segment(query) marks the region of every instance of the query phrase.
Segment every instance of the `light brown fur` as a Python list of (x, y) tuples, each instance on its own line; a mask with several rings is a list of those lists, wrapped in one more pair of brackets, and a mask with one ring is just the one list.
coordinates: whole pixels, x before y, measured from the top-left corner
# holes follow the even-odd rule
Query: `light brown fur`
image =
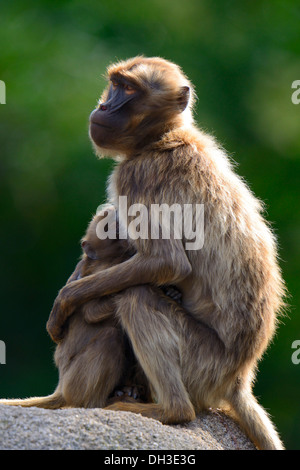
[[(72, 313), (78, 304), (126, 289), (126, 296), (117, 308), (119, 320), (130, 339), (136, 356), (154, 390), (158, 404), (136, 404), (116, 403), (110, 408), (132, 411), (157, 418), (166, 423), (188, 421), (203, 408), (229, 405), (241, 425), (260, 449), (282, 449), (282, 444), (267, 414), (253, 396), (252, 386), (258, 362), (274, 334), (277, 316), (283, 306), (284, 286), (278, 265), (275, 237), (262, 215), (262, 204), (256, 199), (242, 179), (237, 176), (227, 155), (213, 139), (194, 125), (191, 113), (192, 99), (184, 110), (188, 87), (193, 100), (193, 87), (177, 66), (163, 59), (138, 57), (111, 66), (107, 73), (115, 79), (125, 77), (143, 96), (132, 105), (140, 119), (129, 118), (127, 127), (104, 140), (103, 147), (97, 136), (103, 129), (92, 127), (93, 146), (99, 155), (119, 155), (117, 164), (111, 176), (108, 191), (109, 201), (118, 208), (118, 196), (127, 196), (129, 205), (141, 202), (149, 208), (152, 203), (204, 204), (205, 216), (205, 237), (203, 249), (195, 251), (186, 251), (183, 246), (186, 240), (166, 239), (130, 240), (137, 254), (123, 263), (74, 282), (62, 289), (53, 308), (49, 326), (54, 332), (59, 326), (59, 312), (63, 311), (62, 321)], [(155, 285), (174, 284), (182, 291), (183, 308), (179, 307), (174, 312), (147, 292), (143, 294), (137, 285), (150, 283)], [(103, 119), (106, 107), (95, 111), (92, 119)], [(103, 101), (108, 97), (105, 91)]]
[[(60, 333), (56, 335), (55, 340), (58, 344), (54, 355), (55, 363), (59, 370), (59, 382), (53, 394), (45, 397), (35, 397), (23, 399), (0, 400), (1, 404), (16, 406), (30, 407), (34, 406), (44, 408), (56, 409), (63, 407), (102, 407), (114, 401), (113, 393), (115, 389), (123, 390), (135, 387), (144, 392), (137, 399), (151, 400), (148, 384), (143, 372), (137, 363), (116, 316), (116, 297), (108, 296), (102, 298), (94, 299), (81, 306), (74, 313), (61, 327)], [(93, 218), (82, 241), (84, 252), (67, 284), (118, 263), (122, 262), (132, 256), (133, 252), (126, 241), (106, 239), (101, 241), (96, 234), (96, 226), (103, 216), (103, 212)], [(115, 211), (113, 207), (106, 207), (104, 212), (109, 211)], [(124, 392), (122, 399), (131, 400)], [(160, 290), (156, 288), (156, 294), (163, 295)], [(92, 255), (94, 259), (87, 256)]]
[[(120, 294), (93, 299), (82, 305), (70, 317), (65, 319), (64, 323), (60, 323), (60, 328), (52, 338), (58, 344), (54, 355), (55, 363), (59, 371), (59, 382), (53, 394), (43, 397), (34, 397), (26, 399), (16, 399), (0, 400), (0, 404), (28, 407), (34, 406), (44, 408), (55, 409), (63, 407), (104, 407), (118, 400), (135, 403), (143, 401), (152, 402), (150, 387), (144, 373), (133, 354), (132, 349), (116, 315), (117, 310), (129, 301), (130, 294), (125, 291)], [(82, 242), (83, 254), (73, 273), (68, 280), (67, 284), (105, 269), (128, 259), (134, 254), (133, 247), (128, 244), (127, 240), (120, 240), (118, 234), (118, 221), (116, 221), (116, 239), (99, 239), (96, 233), (96, 226), (105, 215), (115, 218), (115, 210), (113, 206), (106, 206), (92, 218)], [(148, 286), (140, 286), (141, 296), (158, 297), (163, 301), (168, 302), (163, 290), (170, 296), (178, 297), (178, 291), (168, 287), (162, 289)], [(178, 304), (170, 299), (167, 307), (175, 311)]]

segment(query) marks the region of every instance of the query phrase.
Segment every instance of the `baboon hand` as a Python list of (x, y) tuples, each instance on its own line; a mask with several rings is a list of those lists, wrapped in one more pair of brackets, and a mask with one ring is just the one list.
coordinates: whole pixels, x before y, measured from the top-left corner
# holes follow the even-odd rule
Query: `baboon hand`
[(57, 343), (63, 339), (64, 333), (64, 328), (67, 318), (72, 314), (75, 309), (72, 303), (68, 299), (68, 286), (65, 286), (60, 292), (55, 301), (47, 323), (46, 327), (49, 334), (52, 340)]
[(63, 329), (64, 331), (63, 327), (57, 325), (57, 323), (52, 315), (52, 311), (51, 314), (46, 325), (47, 332), (48, 332), (51, 338), (55, 343), (59, 343), (63, 338), (64, 334)]
[(167, 286), (163, 286), (163, 290), (166, 295), (175, 301), (181, 304), (182, 302), (182, 295), (180, 291), (178, 290), (176, 286), (168, 285)]
[(51, 338), (55, 343), (59, 343), (63, 338), (64, 334), (64, 330), (63, 325), (64, 324), (63, 319), (61, 313), (61, 305), (57, 298), (54, 303), (53, 307), (46, 325), (47, 332), (48, 332)]

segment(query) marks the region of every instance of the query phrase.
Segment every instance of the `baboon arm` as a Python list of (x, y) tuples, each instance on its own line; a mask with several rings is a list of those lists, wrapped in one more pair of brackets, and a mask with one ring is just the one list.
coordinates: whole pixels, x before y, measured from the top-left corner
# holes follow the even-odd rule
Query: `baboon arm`
[[(66, 282), (66, 286), (76, 280), (80, 279), (81, 272), (83, 263), (83, 260), (80, 260), (77, 264), (73, 272)], [(50, 335), (54, 341), (55, 341), (50, 332), (49, 333)], [(47, 324), (47, 331), (48, 329), (48, 322)], [(61, 328), (63, 325), (62, 323)], [(60, 317), (60, 315), (57, 316)], [(49, 323), (49, 318), (48, 321)]]
[(88, 323), (95, 323), (102, 322), (108, 318), (113, 319), (115, 311), (115, 306), (113, 301), (111, 297), (108, 297), (104, 297), (95, 299), (88, 302), (82, 305), (81, 309), (84, 320)]
[(47, 330), (53, 340), (58, 341), (61, 337), (62, 332), (61, 329), (68, 317), (72, 314), (76, 307), (95, 298), (106, 295), (112, 294), (132, 286), (152, 283), (158, 285), (176, 283), (188, 276), (191, 271), (191, 266), (182, 247), (182, 251), (178, 251), (178, 257), (173, 257), (166, 255), (146, 257), (138, 253), (128, 260), (115, 266), (109, 268), (97, 273), (69, 283), (61, 289), (56, 299), (47, 324)]

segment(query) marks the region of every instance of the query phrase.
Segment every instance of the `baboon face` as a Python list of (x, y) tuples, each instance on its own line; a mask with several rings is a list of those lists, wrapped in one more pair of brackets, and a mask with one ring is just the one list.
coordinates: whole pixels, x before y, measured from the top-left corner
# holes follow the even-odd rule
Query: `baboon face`
[(100, 99), (100, 105), (90, 114), (90, 136), (96, 148), (105, 148), (127, 153), (154, 140), (173, 125), (178, 125), (177, 117), (185, 110), (188, 104), (190, 95), (190, 84), (177, 65), (158, 58), (149, 59), (140, 57), (111, 66), (108, 70), (108, 79), (110, 83)]
[[(119, 241), (119, 225), (116, 216), (116, 211), (112, 205), (101, 210), (95, 215), (90, 223), (84, 238), (81, 241), (81, 247), (87, 258), (90, 262), (99, 260), (104, 261), (115, 255), (117, 256)], [(106, 233), (108, 229), (108, 223), (110, 227), (115, 229), (115, 236), (101, 237), (97, 231), (97, 227), (101, 222)]]
[(141, 90), (130, 85), (119, 77), (113, 79), (107, 90), (105, 101), (101, 103), (97, 109), (93, 111), (90, 117), (90, 133), (91, 137), (96, 144), (103, 147), (110, 146), (118, 140), (116, 133), (124, 133), (135, 112), (138, 107), (138, 99), (141, 99), (142, 94)]
[[(81, 241), (81, 245), (84, 255), (84, 263), (82, 267), (81, 274), (82, 277), (93, 273), (101, 264), (120, 262), (131, 257), (135, 253), (135, 249), (129, 245), (127, 239), (120, 239), (119, 234), (119, 224), (114, 206), (110, 206), (104, 208), (97, 212), (90, 223), (86, 233), (84, 237)], [(97, 230), (98, 224), (100, 224), (108, 236), (102, 237), (103, 233)], [(108, 234), (108, 227), (113, 232)]]

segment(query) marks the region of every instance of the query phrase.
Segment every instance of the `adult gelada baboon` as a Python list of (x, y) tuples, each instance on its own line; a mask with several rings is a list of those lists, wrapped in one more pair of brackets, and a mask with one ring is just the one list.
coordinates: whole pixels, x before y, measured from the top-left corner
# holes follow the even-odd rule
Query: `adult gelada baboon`
[[(115, 403), (110, 409), (126, 410), (157, 418), (166, 424), (192, 420), (201, 409), (229, 404), (239, 422), (260, 449), (282, 449), (282, 444), (266, 412), (257, 402), (252, 392), (252, 384), (258, 362), (274, 334), (277, 316), (283, 306), (284, 286), (277, 261), (276, 241), (262, 214), (262, 205), (253, 195), (243, 180), (236, 175), (226, 154), (211, 137), (195, 127), (191, 111), (194, 99), (193, 87), (178, 66), (160, 58), (137, 57), (108, 67), (109, 85), (102, 95), (99, 105), (90, 115), (90, 135), (97, 154), (116, 157), (116, 166), (110, 178), (108, 193), (110, 201), (118, 208), (119, 196), (127, 196), (129, 206), (138, 203), (143, 204), (150, 210), (151, 204), (205, 204), (205, 240), (201, 250), (186, 250), (185, 238), (154, 239), (130, 238), (137, 253), (127, 261), (69, 284), (61, 290), (54, 305), (48, 325), (54, 337), (61, 325), (77, 306), (92, 299), (126, 289), (127, 301), (118, 306), (118, 315), (122, 326), (129, 337), (136, 357), (154, 390), (157, 404)], [(138, 285), (149, 283), (154, 285), (175, 284), (182, 293), (183, 310), (179, 307), (175, 312), (163, 307), (159, 301), (151, 295), (142, 295)], [(120, 214), (120, 225), (125, 226), (124, 214)]]

